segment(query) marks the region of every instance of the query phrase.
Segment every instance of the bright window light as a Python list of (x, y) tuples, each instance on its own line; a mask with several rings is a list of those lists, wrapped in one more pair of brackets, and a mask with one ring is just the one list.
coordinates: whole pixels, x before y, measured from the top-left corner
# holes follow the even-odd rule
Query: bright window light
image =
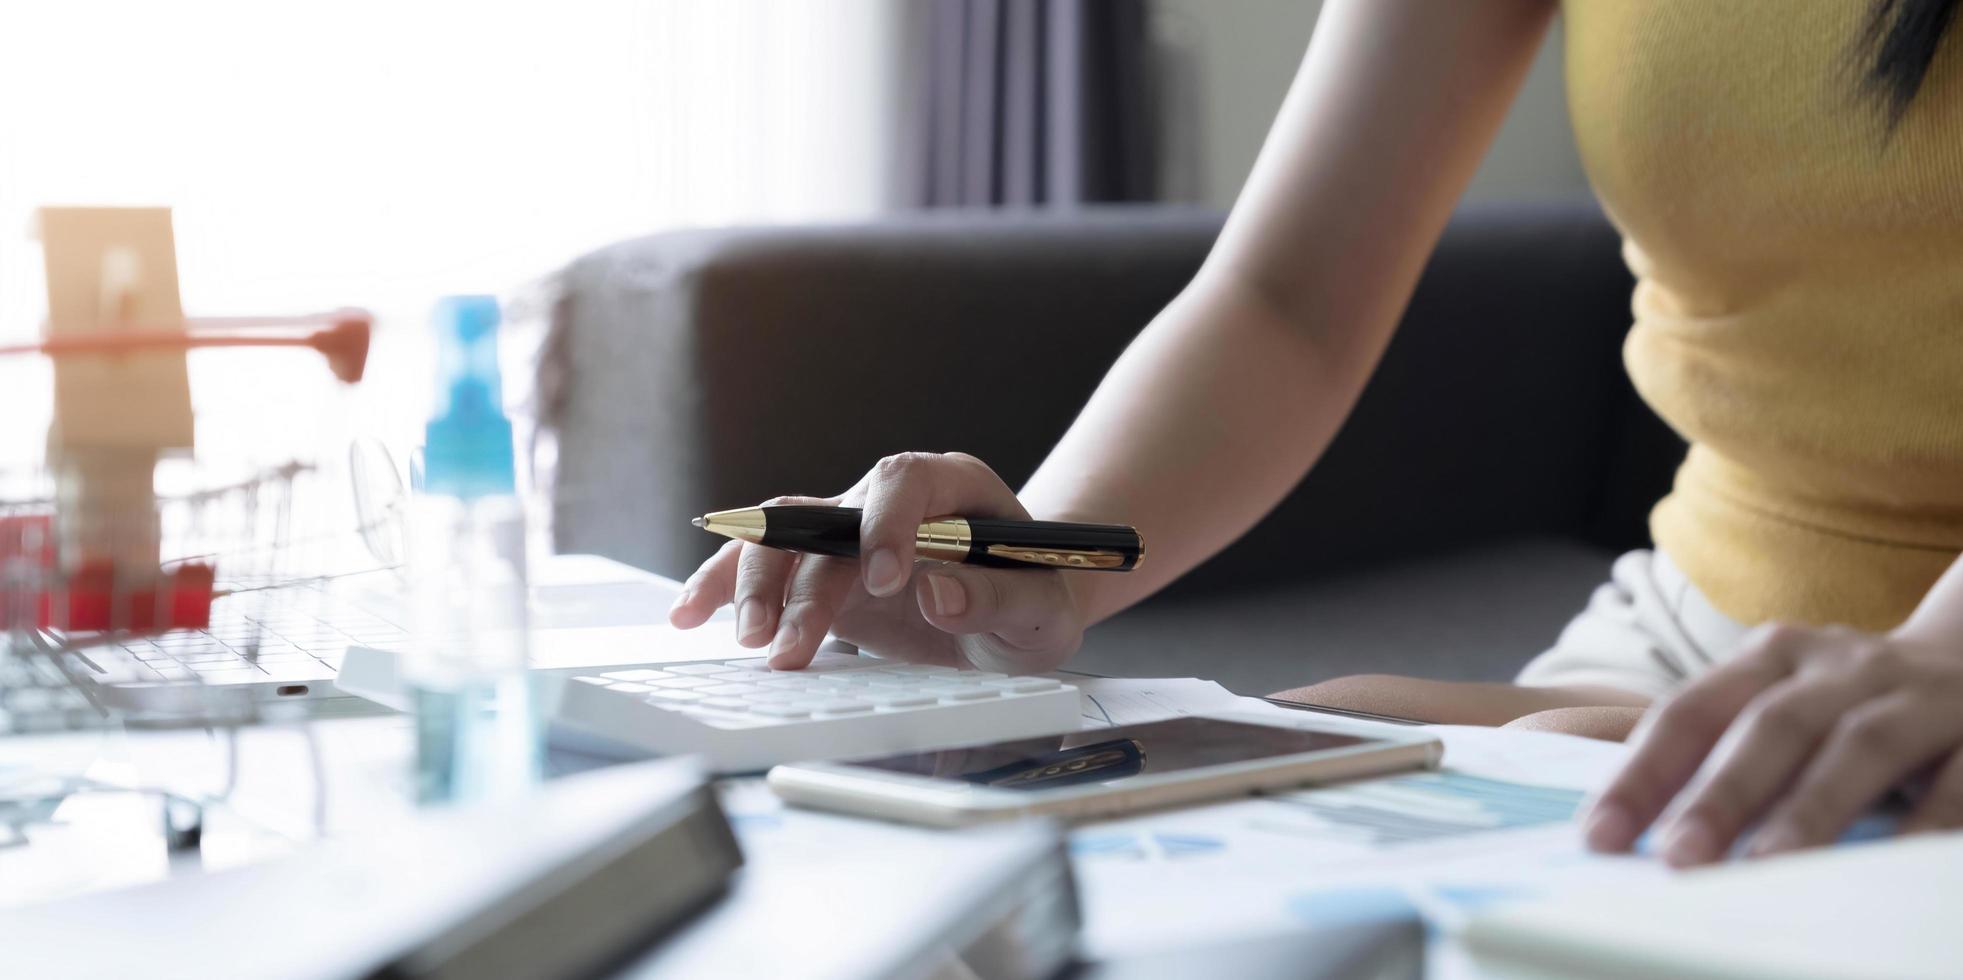
[[(418, 326), (433, 297), (448, 292), (506, 293), (609, 241), (683, 226), (859, 218), (879, 209), (885, 193), (894, 68), (891, 0), (569, 0), (560, 3), (445, 0), (352, 0), (304, 4), (256, 0), (64, 0), (0, 6), (0, 340), (36, 336), (44, 305), (38, 249), (24, 237), (32, 209), (41, 204), (165, 204), (174, 207), (183, 301), (191, 314), (302, 311), (357, 304), (377, 311), (384, 333), (405, 320)], [(13, 424), (45, 399), (19, 365), (0, 364), (0, 408)]]

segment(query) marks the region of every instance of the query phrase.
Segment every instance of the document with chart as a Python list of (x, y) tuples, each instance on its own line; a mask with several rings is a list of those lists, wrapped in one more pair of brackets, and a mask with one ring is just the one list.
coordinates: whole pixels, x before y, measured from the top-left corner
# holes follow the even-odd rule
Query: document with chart
[[(1585, 853), (1572, 820), (1586, 793), (1615, 769), (1624, 747), (1559, 735), (1431, 725), (1447, 745), (1442, 769), (1284, 792), (1079, 827), (1071, 835), (1071, 854), (1088, 912), (1084, 935), (1087, 952), (1138, 951), (1143, 946), (1172, 946), (1213, 937), (1388, 919), (1421, 919), (1450, 929), (1479, 909), (1575, 887), (1654, 879), (1665, 872), (1648, 860)], [(1279, 722), (1368, 726), (1374, 724), (1273, 708)]]

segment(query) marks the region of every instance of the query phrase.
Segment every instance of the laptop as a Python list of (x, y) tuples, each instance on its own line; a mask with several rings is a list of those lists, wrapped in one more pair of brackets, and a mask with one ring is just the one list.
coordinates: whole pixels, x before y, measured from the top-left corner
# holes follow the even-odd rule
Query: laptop
[[(241, 593), (215, 601), (209, 627), (78, 645), (37, 666), (15, 657), (0, 685), (9, 689), (6, 704), (0, 704), (0, 730), (47, 730), (98, 725), (109, 710), (132, 720), (241, 720), (296, 711), (311, 715), (373, 712), (375, 705), (334, 685), (350, 648), (399, 652), (409, 645), (408, 614), (399, 573), (380, 570), (254, 593)], [(728, 628), (683, 632), (666, 626), (666, 615), (680, 584), (596, 555), (555, 555), (536, 560), (531, 567), (532, 667), (573, 671), (641, 666), (660, 661), (744, 658), (757, 655), (734, 644)], [(67, 647), (67, 638), (49, 635), (49, 642)]]

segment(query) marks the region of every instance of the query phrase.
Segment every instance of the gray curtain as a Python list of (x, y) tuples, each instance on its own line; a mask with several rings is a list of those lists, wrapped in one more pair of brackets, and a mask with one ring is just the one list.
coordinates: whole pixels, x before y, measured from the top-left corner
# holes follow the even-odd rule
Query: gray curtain
[(1156, 113), (1144, 0), (918, 0), (905, 33), (912, 48), (910, 84), (913, 108), (901, 132), (902, 203), (917, 206), (1062, 205), (1154, 199)]

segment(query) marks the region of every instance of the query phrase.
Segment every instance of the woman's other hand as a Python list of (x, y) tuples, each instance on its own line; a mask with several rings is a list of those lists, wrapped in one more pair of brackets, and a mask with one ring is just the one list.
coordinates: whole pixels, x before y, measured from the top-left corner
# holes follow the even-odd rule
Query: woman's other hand
[(1766, 626), (1751, 633), (1737, 658), (1705, 675), (1650, 713), (1636, 734), (1636, 753), (1594, 803), (1584, 819), (1587, 844), (1600, 851), (1626, 851), (1654, 823), (1662, 856), (1673, 866), (1688, 867), (1720, 860), (1747, 834), (1747, 854), (1761, 856), (1832, 843), (1862, 814), (1895, 788), (1909, 783), (1922, 790), (1903, 824), (1904, 832), (1963, 827), (1963, 646), (1922, 637), (1869, 634), (1841, 627)]
[(732, 540), (693, 573), (670, 613), (670, 623), (681, 628), (700, 627), (721, 604), (736, 603), (738, 643), (750, 648), (768, 647), (770, 666), (790, 670), (808, 665), (827, 632), (882, 656), (1011, 672), (1038, 672), (1056, 668), (1081, 645), (1084, 621), (1063, 574), (1049, 569), (1006, 570), (916, 561), (914, 536), (919, 523), (949, 515), (1027, 520), (1031, 517), (1009, 487), (981, 460), (965, 454), (902, 453), (882, 460), (850, 490), (831, 498), (780, 498), (770, 503), (861, 507), (861, 560), (797, 554)]

